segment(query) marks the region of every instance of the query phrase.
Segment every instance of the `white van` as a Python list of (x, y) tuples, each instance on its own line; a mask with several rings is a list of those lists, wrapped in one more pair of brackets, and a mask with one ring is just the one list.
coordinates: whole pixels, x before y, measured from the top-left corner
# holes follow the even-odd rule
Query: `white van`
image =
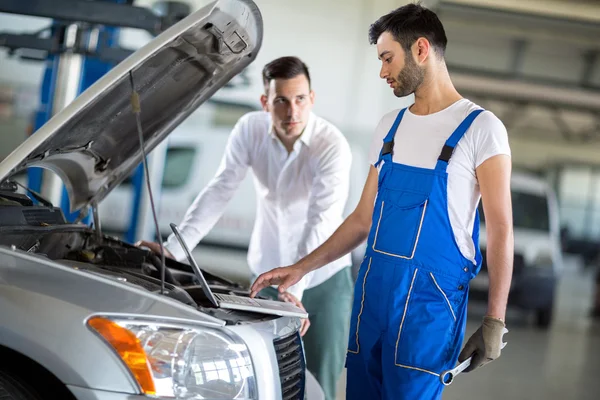
[[(514, 171), (511, 180), (511, 189), (513, 213), (514, 243), (514, 268), (509, 303), (523, 309), (534, 311), (536, 319), (536, 325), (543, 328), (549, 327), (552, 319), (555, 290), (556, 285), (562, 269), (562, 256), (560, 242), (559, 214), (556, 194), (545, 179), (529, 174)], [(489, 281), (485, 256), (486, 244), (485, 222), (482, 207), (480, 207), (481, 224), (480, 245), (484, 258), (481, 272), (470, 282), (470, 296), (476, 299), (487, 299)]]

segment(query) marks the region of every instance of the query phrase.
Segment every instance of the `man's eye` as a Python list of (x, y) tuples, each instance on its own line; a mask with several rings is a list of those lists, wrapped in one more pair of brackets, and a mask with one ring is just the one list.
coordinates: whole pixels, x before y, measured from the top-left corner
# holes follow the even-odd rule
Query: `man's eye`
[(391, 57), (386, 59), (385, 60), (386, 63), (390, 63), (392, 59)]

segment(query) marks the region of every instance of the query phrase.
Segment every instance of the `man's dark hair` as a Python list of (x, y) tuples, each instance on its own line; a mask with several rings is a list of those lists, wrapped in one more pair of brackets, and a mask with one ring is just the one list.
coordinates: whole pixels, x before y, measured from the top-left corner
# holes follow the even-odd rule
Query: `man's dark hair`
[(381, 17), (369, 27), (369, 40), (370, 44), (376, 44), (378, 39), (384, 32), (388, 32), (393, 36), (396, 41), (400, 43), (407, 53), (416, 40), (421, 37), (425, 37), (443, 58), (447, 43), (447, 39), (443, 25), (435, 13), (418, 3), (404, 5)]
[(274, 60), (265, 65), (262, 72), (263, 80), (265, 87), (269, 86), (271, 80), (276, 79), (290, 79), (300, 75), (305, 75), (308, 81), (310, 88), (310, 77), (308, 69), (305, 63), (300, 60), (299, 58), (291, 56), (286, 56)]

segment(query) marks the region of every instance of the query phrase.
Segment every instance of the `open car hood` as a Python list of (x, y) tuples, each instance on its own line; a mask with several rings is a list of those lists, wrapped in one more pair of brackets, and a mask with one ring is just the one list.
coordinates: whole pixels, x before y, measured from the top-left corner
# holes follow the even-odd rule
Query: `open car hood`
[(146, 154), (155, 148), (178, 124), (255, 59), (262, 41), (262, 18), (256, 5), (250, 0), (218, 0), (190, 15), (164, 32), (119, 64), (84, 92), (25, 141), (0, 164), (0, 181), (28, 167), (41, 167), (54, 171), (63, 180), (69, 196), (72, 212), (99, 202), (116, 186), (129, 175), (142, 160), (142, 153), (138, 137), (136, 118), (131, 107), (132, 83), (139, 94), (141, 108), (141, 120)]

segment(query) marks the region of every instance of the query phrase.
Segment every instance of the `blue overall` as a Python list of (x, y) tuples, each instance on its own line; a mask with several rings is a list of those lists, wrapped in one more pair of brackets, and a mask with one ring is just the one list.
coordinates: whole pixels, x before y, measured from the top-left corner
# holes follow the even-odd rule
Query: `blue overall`
[(367, 400), (388, 399), (432, 400), (441, 398), (443, 386), (439, 376), (442, 371), (454, 367), (460, 351), (465, 329), (469, 282), (478, 272), (481, 265), (481, 254), (479, 250), (479, 216), (476, 212), (472, 237), (476, 250), (475, 263), (463, 256), (455, 240), (448, 213), (447, 190), (447, 167), (454, 148), (482, 109), (471, 112), (450, 136), (440, 154), (435, 169), (420, 168), (392, 162), (394, 137), (406, 109), (402, 109), (384, 140), (377, 167), (380, 168), (378, 186), (367, 250), (356, 281), (347, 357), (347, 399)]

